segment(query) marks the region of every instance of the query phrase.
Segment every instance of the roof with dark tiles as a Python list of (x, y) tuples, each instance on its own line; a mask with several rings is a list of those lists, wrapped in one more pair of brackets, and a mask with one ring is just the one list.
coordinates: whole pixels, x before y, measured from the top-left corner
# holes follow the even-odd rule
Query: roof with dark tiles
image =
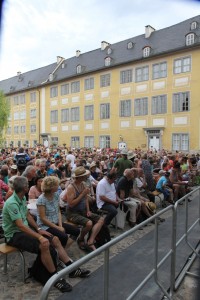
[[(174, 52), (186, 48), (192, 48), (200, 45), (200, 16), (196, 16), (182, 22), (169, 27), (152, 32), (149, 38), (146, 38), (144, 34), (121, 41), (110, 45), (104, 50), (98, 49), (81, 54), (77, 57), (75, 56), (64, 60), (64, 69), (61, 65), (57, 68), (57, 63), (55, 63), (27, 72), (21, 74), (22, 80), (19, 82), (19, 75), (2, 81), (0, 81), (0, 89), (4, 91), (5, 94), (12, 94), (18, 92), (22, 92), (28, 89), (36, 88), (51, 83), (51, 84), (70, 79), (71, 81), (76, 80), (76, 77), (89, 74), (95, 71), (104, 71), (108, 70), (112, 67), (130, 63), (136, 61), (146, 61), (143, 57), (142, 49), (147, 46), (151, 47), (151, 53), (149, 58)], [(196, 36), (195, 44), (186, 47), (185, 41), (185, 37), (189, 32), (194, 32)], [(110, 67), (105, 67), (104, 60), (108, 55), (112, 59)], [(195, 21), (196, 21), (198, 25), (196, 29), (191, 31), (190, 24)], [(79, 65), (83, 66), (83, 72), (77, 75), (76, 68)], [(50, 73), (54, 72), (54, 78), (50, 83), (48, 79)], [(128, 50), (127, 45), (130, 40), (134, 44), (133, 48), (129, 49)], [(112, 49), (112, 54), (107, 54), (108, 47)]]

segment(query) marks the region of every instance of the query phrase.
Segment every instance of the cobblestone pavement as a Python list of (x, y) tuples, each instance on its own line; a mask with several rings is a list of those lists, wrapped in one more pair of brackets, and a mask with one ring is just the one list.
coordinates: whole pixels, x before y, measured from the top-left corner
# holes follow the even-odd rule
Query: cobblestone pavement
[[(22, 281), (22, 274), (21, 270), (20, 259), (17, 254), (13, 254), (9, 254), (8, 259), (8, 274), (3, 274), (3, 257), (4, 256), (0, 255), (0, 272), (1, 276), (0, 287), (0, 300), (39, 300), (42, 287), (40, 284), (32, 279), (27, 280), (29, 281), (25, 285)], [(143, 230), (139, 230), (116, 245), (110, 249), (110, 257), (112, 257), (119, 253), (142, 237), (149, 232), (155, 228), (153, 224), (143, 227)], [(174, 298), (176, 300), (194, 300), (193, 295), (194, 291), (193, 287), (195, 287), (197, 280), (191, 277), (187, 277), (184, 281), (179, 290), (176, 294)], [(85, 252), (79, 249), (76, 243), (73, 243), (68, 250), (68, 254), (73, 260), (77, 260), (85, 255)], [(103, 253), (87, 263), (84, 267), (94, 271), (103, 264)], [(34, 262), (35, 255), (25, 252), (26, 270), (27, 272), (28, 267), (32, 265), (33, 260)], [(53, 288), (51, 289), (48, 300), (54, 300), (61, 295), (57, 289)], [(124, 230), (116, 229), (111, 227), (111, 236), (115, 237), (129, 229), (127, 224)], [(74, 287), (79, 281), (85, 279), (80, 279), (67, 279)], [(167, 218), (169, 217), (169, 212), (167, 212), (164, 217)], [(0, 242), (4, 242), (1, 239)]]

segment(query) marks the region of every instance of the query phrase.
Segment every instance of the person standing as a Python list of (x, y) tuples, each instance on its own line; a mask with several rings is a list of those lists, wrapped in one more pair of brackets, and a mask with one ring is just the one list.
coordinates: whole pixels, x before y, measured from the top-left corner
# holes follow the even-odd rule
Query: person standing
[(115, 161), (117, 162), (115, 162), (113, 167), (112, 170), (113, 171), (117, 173), (117, 181), (122, 177), (125, 170), (126, 169), (131, 168), (133, 167), (133, 163), (132, 161), (128, 159), (128, 154), (127, 150), (123, 149), (121, 152), (121, 156), (123, 156)]

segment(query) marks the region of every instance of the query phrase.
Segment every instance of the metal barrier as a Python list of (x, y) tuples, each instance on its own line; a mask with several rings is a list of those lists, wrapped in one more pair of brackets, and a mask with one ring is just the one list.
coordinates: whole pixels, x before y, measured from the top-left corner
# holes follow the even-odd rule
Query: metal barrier
[[(176, 256), (177, 246), (184, 240), (185, 240), (193, 252), (193, 261), (198, 256), (199, 246), (195, 248), (191, 245), (188, 239), (188, 235), (191, 231), (197, 224), (200, 225), (200, 187), (199, 187), (188, 194), (175, 203), (175, 206), (171, 205), (156, 214), (140, 224), (122, 234), (96, 250), (80, 259), (51, 277), (45, 285), (42, 291), (41, 295), (40, 300), (44, 300), (48, 299), (48, 295), (52, 286), (55, 284), (58, 279), (65, 276), (75, 269), (79, 267), (93, 258), (104, 252), (104, 294), (101, 299), (108, 300), (109, 280), (109, 248), (118, 243), (130, 235), (131, 235), (142, 227), (155, 220), (154, 237), (154, 267), (144, 279), (130, 295), (127, 300), (135, 299), (134, 298), (143, 287), (150, 279), (150, 278), (154, 277), (155, 282), (162, 291), (166, 299), (172, 299), (174, 292), (178, 287), (186, 274), (188, 273), (187, 271), (191, 265), (191, 262), (184, 268), (176, 279)], [(172, 231), (171, 248), (165, 256), (158, 263), (158, 218), (164, 214), (169, 211), (171, 211), (172, 217)], [(198, 191), (199, 195), (198, 200), (198, 217), (196, 221), (188, 229), (188, 200), (190, 196), (197, 192)], [(165, 289), (159, 280), (158, 275), (158, 270), (169, 257), (171, 257), (171, 269), (170, 284), (169, 291)], [(179, 204), (183, 202), (185, 200), (185, 207), (186, 223), (184, 233), (182, 237), (177, 241), (176, 233), (177, 219), (177, 212), (179, 208)]]

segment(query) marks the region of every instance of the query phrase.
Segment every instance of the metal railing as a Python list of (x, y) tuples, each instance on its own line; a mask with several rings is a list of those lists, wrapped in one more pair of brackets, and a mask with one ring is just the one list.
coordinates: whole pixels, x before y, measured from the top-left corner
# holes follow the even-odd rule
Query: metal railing
[[(142, 227), (155, 220), (154, 237), (154, 267), (132, 293), (128, 296), (127, 300), (135, 299), (134, 298), (148, 281), (152, 278), (154, 278), (155, 282), (162, 291), (165, 297), (172, 300), (174, 292), (178, 287), (182, 281), (186, 274), (188, 274), (188, 270), (194, 260), (198, 256), (199, 258), (199, 245), (196, 249), (191, 245), (188, 239), (188, 235), (197, 224), (200, 225), (200, 187), (196, 188), (196, 189), (177, 201), (175, 205), (171, 205), (146, 220), (133, 228), (125, 232), (119, 236), (115, 238), (106, 244), (80, 259), (51, 277), (45, 285), (42, 291), (41, 295), (40, 300), (44, 300), (48, 299), (48, 295), (52, 286), (62, 277), (66, 276), (72, 271), (77, 268), (91, 260), (93, 258), (104, 252), (104, 291), (102, 297), (103, 300), (108, 300), (109, 282), (109, 252), (110, 248), (118, 243), (127, 237), (131, 235)], [(158, 242), (158, 218), (162, 215), (171, 210), (172, 222), (172, 229), (171, 248), (158, 263), (158, 253), (159, 249)], [(183, 269), (176, 279), (176, 256), (177, 248), (184, 239), (187, 244), (191, 249), (193, 253), (192, 258), (189, 262)], [(159, 280), (158, 272), (159, 268), (164, 264), (164, 262), (171, 257), (171, 263), (170, 286), (168, 290), (163, 286)], [(196, 200), (198, 201), (198, 216), (192, 225), (188, 228), (188, 200), (190, 196), (198, 192), (199, 198), (198, 196)], [(185, 210), (186, 222), (184, 230), (184, 233), (178, 241), (177, 239), (176, 233), (177, 229), (177, 213), (179, 208), (179, 204), (183, 202), (185, 200)]]

